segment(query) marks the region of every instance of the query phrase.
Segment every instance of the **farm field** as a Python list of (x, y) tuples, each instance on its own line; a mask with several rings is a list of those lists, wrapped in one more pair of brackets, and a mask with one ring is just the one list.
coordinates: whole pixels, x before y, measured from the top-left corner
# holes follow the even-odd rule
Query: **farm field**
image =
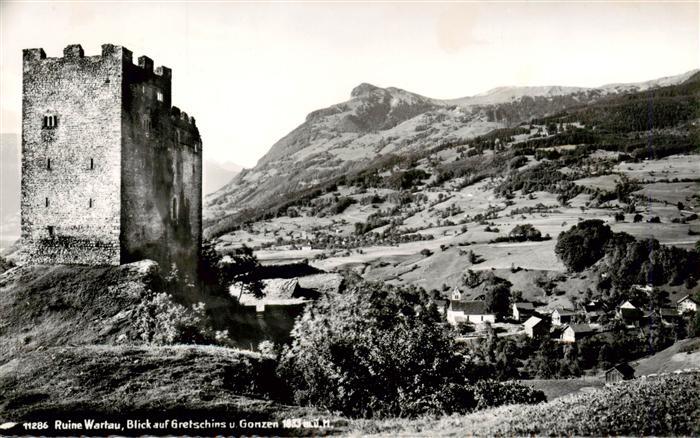
[[(630, 194), (639, 200), (636, 212), (642, 218), (637, 222), (629, 212), (621, 220), (614, 215), (624, 210), (625, 204), (616, 199), (602, 203), (596, 203), (590, 193), (580, 193), (563, 206), (555, 194), (539, 189), (526, 194), (518, 190), (507, 200), (494, 191), (507, 180), (502, 176), (494, 176), (462, 188), (457, 179), (436, 185), (432, 176), (414, 191), (409, 205), (398, 202), (400, 192), (392, 189), (372, 187), (361, 189), (347, 185), (337, 187), (333, 193), (326, 193), (304, 206), (296, 207), (294, 217), (284, 215), (252, 223), (217, 238), (217, 246), (223, 250), (245, 244), (253, 248), (257, 257), (264, 263), (283, 263), (307, 260), (312, 266), (327, 271), (352, 270), (367, 279), (434, 289), (460, 287), (466, 271), (493, 271), (512, 282), (514, 290), (522, 291), (526, 297), (543, 301), (551, 306), (570, 304), (565, 297), (578, 296), (591, 287), (591, 279), (567, 278), (559, 284), (560, 295), (546, 297), (536, 283), (538, 279), (565, 273), (566, 269), (553, 250), (559, 233), (584, 220), (601, 219), (616, 232), (625, 232), (639, 239), (654, 238), (665, 244), (691, 250), (699, 238), (693, 233), (700, 232), (700, 220), (688, 216), (700, 211), (699, 182), (649, 182)], [(574, 183), (591, 190), (614, 191), (621, 173), (638, 178), (668, 171), (681, 178), (690, 177), (694, 165), (700, 163), (697, 155), (682, 155), (659, 160), (630, 163), (613, 169), (616, 173), (578, 179)], [(529, 224), (550, 240), (523, 242), (503, 242), (514, 228), (523, 223)], [(374, 221), (375, 217), (386, 220), (371, 230), (376, 236), (392, 232), (413, 237), (411, 242), (393, 237), (373, 240), (356, 233), (356, 225)], [(339, 199), (349, 200), (340, 212), (333, 209)], [(441, 151), (435, 157), (454, 160), (454, 156)], [(538, 162), (529, 157), (524, 168), (530, 168)], [(419, 161), (418, 167), (430, 170), (426, 163)], [(678, 202), (683, 202), (683, 212), (678, 209)], [(489, 219), (480, 219), (488, 211)], [(476, 254), (478, 261), (470, 260)]]
[(699, 179), (700, 155), (674, 155), (656, 160), (647, 160), (637, 163), (621, 163), (616, 166), (615, 171), (622, 173), (633, 179), (645, 182), (679, 179), (680, 180), (695, 180)]

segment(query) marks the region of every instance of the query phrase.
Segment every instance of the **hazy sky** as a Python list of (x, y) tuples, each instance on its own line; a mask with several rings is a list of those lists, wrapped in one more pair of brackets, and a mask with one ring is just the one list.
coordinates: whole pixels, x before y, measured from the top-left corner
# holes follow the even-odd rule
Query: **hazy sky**
[(118, 2), (110, 3), (70, 2), (25, 3), (0, 1), (0, 132), (20, 132), (21, 105), (21, 48), (43, 47), (49, 57), (61, 56), (64, 45), (81, 43), (87, 55), (99, 55), (102, 42), (123, 45), (134, 52), (134, 59), (144, 54), (173, 69), (173, 103), (195, 117), (203, 137), (206, 158), (252, 166), (272, 144), (303, 121), (307, 113), (348, 99), (351, 89), (362, 82), (398, 87), (431, 97), (453, 98), (476, 94), (501, 85), (550, 85), (595, 86), (606, 83), (641, 81), (685, 72), (700, 66), (700, 13), (697, 1), (682, 3), (549, 3), (292, 3)]

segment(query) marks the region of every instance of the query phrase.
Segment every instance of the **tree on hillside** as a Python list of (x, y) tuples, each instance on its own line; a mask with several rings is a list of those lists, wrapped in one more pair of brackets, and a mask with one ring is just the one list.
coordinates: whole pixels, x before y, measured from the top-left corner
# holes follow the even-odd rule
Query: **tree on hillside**
[(421, 414), (465, 411), (474, 405), (466, 380), (468, 373), (461, 358), (454, 353), (452, 335), (440, 322), (436, 307), (422, 301), (418, 296), (377, 285), (364, 285), (344, 295), (327, 297), (311, 306), (298, 321), (292, 333), (294, 341), (282, 354), (279, 368), (280, 374), (292, 385), (296, 402), (321, 407), (356, 417), (411, 416)]
[[(340, 412), (350, 417), (407, 417), (468, 411), (476, 407), (518, 402), (536, 402), (541, 396), (520, 385), (516, 393), (527, 395), (526, 400), (512, 395), (512, 388), (503, 386), (496, 382), (482, 382), (478, 392), (473, 384), (484, 377), (483, 365), (466, 361), (464, 357), (455, 353), (454, 334), (442, 320), (434, 304), (429, 301), (426, 294), (409, 289), (359, 281), (344, 294), (327, 296), (307, 308), (302, 317), (298, 318), (292, 333), (293, 343), (282, 352), (278, 372), (291, 387), (296, 403)], [(480, 396), (485, 388), (491, 397)]]
[(492, 312), (501, 317), (502, 317), (509, 313), (510, 297), (510, 284), (503, 282), (498, 282), (500, 283), (492, 284), (486, 287), (485, 300), (488, 311)]
[(556, 377), (559, 370), (559, 356), (556, 345), (549, 339), (544, 339), (541, 344), (535, 355), (529, 359), (526, 368), (530, 376), (534, 377), (547, 379)]
[(536, 229), (533, 225), (529, 224), (518, 224), (510, 231), (509, 236), (511, 239), (522, 242), (527, 240), (532, 241), (537, 241), (541, 240), (542, 236), (540, 231)]
[(205, 285), (219, 289), (220, 293), (228, 294), (228, 287), (237, 282), (242, 286), (241, 291), (245, 290), (258, 298), (264, 295), (262, 282), (258, 277), (259, 263), (251, 248), (244, 246), (228, 251), (222, 254), (216, 251), (214, 244), (210, 242), (205, 242), (202, 247), (199, 270), (200, 278)]
[(649, 239), (637, 240), (632, 236), (625, 233), (615, 233), (613, 238), (609, 240), (605, 253), (605, 261), (604, 266), (613, 285), (619, 289), (625, 289), (634, 284), (650, 284), (660, 286), (670, 282), (673, 286), (687, 282), (691, 283), (700, 277), (700, 257), (697, 251), (687, 250), (673, 246), (661, 245), (657, 239)]
[(605, 246), (611, 238), (613, 234), (609, 226), (605, 225), (602, 220), (588, 220), (580, 223), (560, 234), (555, 249), (555, 253), (568, 269), (575, 272), (579, 272), (592, 265), (604, 256), (605, 250)]

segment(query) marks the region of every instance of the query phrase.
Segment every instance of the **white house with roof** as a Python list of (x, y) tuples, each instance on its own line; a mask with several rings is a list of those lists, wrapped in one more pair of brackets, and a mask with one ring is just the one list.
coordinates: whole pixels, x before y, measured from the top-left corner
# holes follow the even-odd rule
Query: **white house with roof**
[(560, 340), (565, 343), (574, 343), (584, 338), (595, 334), (596, 330), (588, 324), (571, 324), (563, 331)]
[(552, 321), (552, 325), (556, 326), (560, 326), (564, 324), (570, 323), (573, 317), (576, 313), (574, 311), (566, 309), (555, 309), (551, 315)]
[(447, 310), (446, 318), (449, 323), (455, 326), (464, 323), (480, 324), (489, 323), (495, 323), (496, 317), (494, 313), (487, 311), (487, 307), (485, 301), (465, 301), (452, 299)]
[(643, 316), (643, 312), (636, 306), (628, 300), (618, 306), (616, 310), (616, 314), (618, 318), (628, 322), (634, 321), (638, 321)]
[(517, 321), (521, 321), (525, 320), (534, 313), (534, 307), (532, 303), (522, 302), (517, 302), (512, 304), (512, 315), (513, 319)]
[(531, 316), (523, 325), (527, 336), (531, 338), (539, 338), (544, 336), (549, 333), (549, 328), (545, 320), (541, 318), (535, 316)]
[(677, 302), (677, 308), (678, 312), (682, 314), (688, 312), (696, 312), (698, 308), (698, 302), (689, 295), (685, 295), (684, 297), (680, 298)]

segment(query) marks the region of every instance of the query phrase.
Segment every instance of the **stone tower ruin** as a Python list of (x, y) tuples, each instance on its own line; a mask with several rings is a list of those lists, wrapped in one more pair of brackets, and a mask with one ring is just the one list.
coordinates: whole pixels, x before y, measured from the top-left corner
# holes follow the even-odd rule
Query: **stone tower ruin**
[(133, 64), (131, 52), (123, 47), (105, 43), (100, 56), (85, 56), (81, 45), (70, 45), (64, 49), (63, 57), (47, 58), (43, 49), (24, 49), (23, 54), (21, 231), (24, 263), (37, 264), (62, 264), (117, 265), (147, 258), (156, 260), (165, 271), (174, 263), (183, 272), (194, 275), (199, 257), (202, 232), (202, 142), (194, 119), (170, 104), (172, 71), (166, 67), (153, 68), (153, 61), (145, 56), (138, 57), (138, 65)]

